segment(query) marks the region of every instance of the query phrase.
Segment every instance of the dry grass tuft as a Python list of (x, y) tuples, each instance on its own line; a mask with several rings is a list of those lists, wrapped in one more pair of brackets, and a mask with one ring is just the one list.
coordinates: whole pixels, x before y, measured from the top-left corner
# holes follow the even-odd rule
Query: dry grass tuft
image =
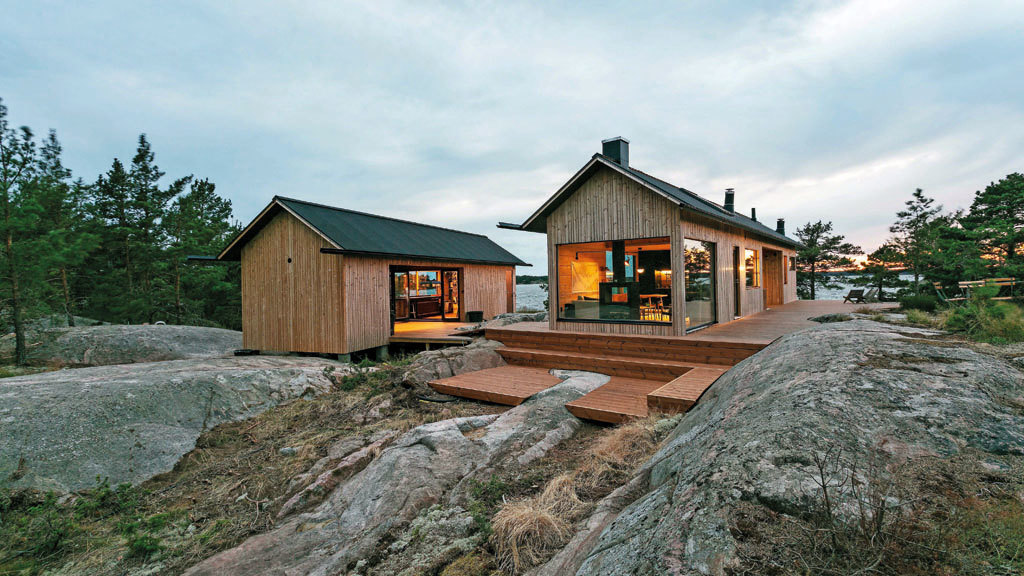
[(492, 541), (499, 566), (507, 573), (517, 574), (526, 569), (535, 566), (548, 557), (549, 553), (565, 543), (570, 533), (570, 524), (554, 512), (552, 508), (543, 503), (541, 496), (504, 505), (494, 517), (492, 523)]
[(646, 418), (632, 420), (613, 429), (598, 440), (590, 450), (590, 458), (579, 470), (577, 475), (580, 487), (586, 494), (591, 495), (607, 491), (607, 488), (621, 485), (632, 471), (651, 455), (657, 445), (657, 435), (655, 431), (655, 423), (660, 416), (653, 415)]
[(586, 505), (576, 493), (576, 479), (573, 473), (563, 473), (551, 479), (537, 499), (539, 505), (548, 509), (559, 516), (568, 520), (575, 520)]

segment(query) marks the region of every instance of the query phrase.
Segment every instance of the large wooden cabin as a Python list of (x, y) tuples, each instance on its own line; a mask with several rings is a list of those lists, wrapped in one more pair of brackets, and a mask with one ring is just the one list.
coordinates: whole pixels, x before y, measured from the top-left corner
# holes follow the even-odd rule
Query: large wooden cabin
[(794, 257), (801, 244), (786, 236), (782, 218), (773, 229), (734, 210), (734, 191), (727, 189), (723, 206), (631, 167), (629, 163), (629, 142), (621, 137), (603, 141), (602, 152), (594, 155), (582, 168), (522, 224), (500, 223), (500, 227), (547, 234), (551, 330), (677, 336), (715, 324), (729, 322), (797, 299)]
[(217, 260), (241, 261), (243, 345), (252, 350), (344, 354), (376, 348), (383, 353), (398, 322), (461, 322), (478, 315), (487, 318), (515, 310), (515, 265), (527, 265), (485, 236), (276, 196), (266, 208), (218, 255)]

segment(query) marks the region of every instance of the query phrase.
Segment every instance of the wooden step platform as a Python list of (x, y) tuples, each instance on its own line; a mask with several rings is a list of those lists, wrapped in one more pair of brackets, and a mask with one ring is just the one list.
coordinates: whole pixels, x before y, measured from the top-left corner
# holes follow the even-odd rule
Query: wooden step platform
[(605, 334), (553, 331), (542, 329), (527, 329), (514, 324), (513, 326), (486, 330), (487, 339), (499, 341), (509, 348), (524, 349), (540, 349), (550, 351), (562, 351), (575, 354), (586, 354), (649, 359), (731, 366), (763, 349), (765, 345), (761, 343), (693, 340), (674, 337)]
[(525, 349), (504, 347), (496, 350), (510, 364), (543, 368), (552, 368), (582, 370), (620, 377), (659, 381), (664, 384), (684, 374), (695, 367), (712, 366), (693, 362), (681, 362), (664, 359), (660, 360), (615, 356), (534, 349)]
[(697, 367), (663, 386), (647, 394), (646, 400), (648, 409), (669, 413), (684, 412), (690, 409), (707, 389), (723, 374), (727, 371), (727, 368)]
[(565, 405), (569, 412), (580, 418), (615, 424), (634, 418), (646, 417), (648, 413), (647, 394), (664, 386), (664, 381), (617, 377), (612, 377), (609, 382), (587, 394)]
[(560, 382), (558, 378), (550, 374), (548, 369), (532, 367), (511, 365), (487, 369), (429, 382), (430, 387), (441, 393), (477, 400), (512, 406), (518, 405), (531, 396)]

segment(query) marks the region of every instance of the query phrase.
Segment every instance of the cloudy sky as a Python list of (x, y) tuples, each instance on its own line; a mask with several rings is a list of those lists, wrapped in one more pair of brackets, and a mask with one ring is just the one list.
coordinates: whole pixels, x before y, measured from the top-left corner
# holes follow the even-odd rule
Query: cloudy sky
[(148, 134), (167, 177), (191, 174), (212, 179), (243, 222), (252, 218), (275, 193), (487, 234), (544, 272), (543, 236), (494, 229), (497, 220), (522, 221), (598, 150), (602, 139), (620, 135), (632, 140), (631, 165), (720, 202), (723, 188), (736, 187), (738, 209), (756, 207), (763, 222), (785, 216), (790, 230), (810, 220), (832, 220), (840, 232), (869, 249), (879, 245), (902, 202), (919, 186), (951, 208), (968, 206), (974, 191), (1024, 165), (1024, 1), (876, 0), (768, 2), (577, 3), (275, 2), (66, 2), (0, 0), (0, 90), (13, 124), (58, 129), (70, 168), (90, 181), (117, 156), (130, 160), (138, 133)]

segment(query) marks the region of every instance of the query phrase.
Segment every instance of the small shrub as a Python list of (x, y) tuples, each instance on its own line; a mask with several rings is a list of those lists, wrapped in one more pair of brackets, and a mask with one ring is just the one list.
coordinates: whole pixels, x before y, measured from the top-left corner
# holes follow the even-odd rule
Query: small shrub
[(164, 548), (159, 539), (152, 535), (144, 533), (137, 533), (128, 537), (126, 543), (129, 550), (129, 556), (144, 559), (148, 559), (155, 554), (163, 550)]
[(1007, 302), (991, 300), (992, 291), (987, 289), (978, 289), (964, 305), (952, 308), (946, 318), (944, 327), (949, 331), (964, 333), (976, 340), (994, 343), (1024, 342), (1024, 309), (1017, 305)]
[(924, 294), (916, 295), (911, 294), (900, 297), (899, 302), (902, 309), (907, 310), (917, 310), (927, 312), (933, 312), (937, 309), (939, 302), (935, 296)]
[(98, 476), (96, 488), (83, 492), (76, 504), (76, 513), (80, 516), (100, 517), (133, 511), (136, 506), (138, 494), (129, 483), (124, 483), (112, 488), (105, 477), (102, 481)]
[[(9, 514), (5, 514), (4, 524), (0, 524), (0, 540), (7, 540), (0, 543), (0, 551), (4, 551), (4, 544), (13, 551), (17, 551), (16, 555), (26, 555), (33, 559), (49, 557), (61, 552), (71, 538), (76, 534), (78, 527), (66, 513), (58, 506), (56, 494), (49, 492), (41, 499), (17, 512), (11, 509), (11, 499), (6, 500)], [(4, 558), (0, 553), (0, 565)], [(26, 496), (31, 499), (36, 496)]]

